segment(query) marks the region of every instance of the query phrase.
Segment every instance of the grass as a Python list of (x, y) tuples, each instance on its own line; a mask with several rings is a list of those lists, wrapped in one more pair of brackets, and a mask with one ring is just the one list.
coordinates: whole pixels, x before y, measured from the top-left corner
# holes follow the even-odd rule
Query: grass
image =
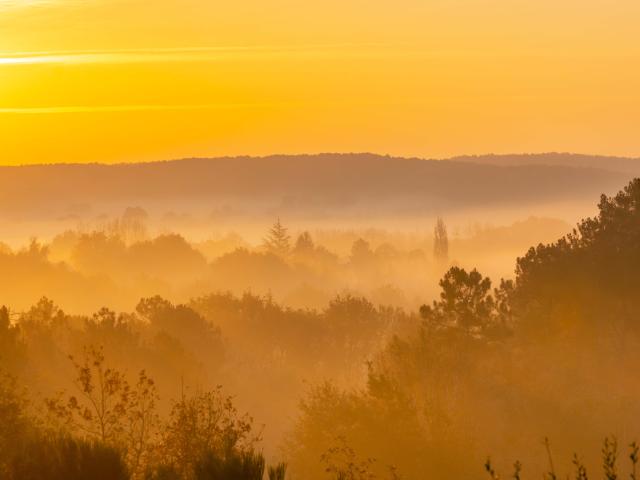
[[(606, 437), (603, 442), (603, 446), (601, 451), (602, 457), (602, 471), (606, 480), (618, 480), (622, 478), (618, 472), (618, 444), (615, 437)], [(640, 446), (634, 441), (629, 446), (629, 453), (628, 458), (631, 464), (631, 469), (629, 475), (630, 480), (638, 480), (637, 473), (637, 467), (639, 458)], [(549, 465), (548, 471), (543, 474), (544, 480), (558, 480), (559, 477), (555, 469), (549, 439), (545, 438), (544, 443)], [(575, 453), (572, 462), (574, 466), (573, 477), (576, 480), (590, 480), (586, 467)], [(502, 478), (496, 471), (489, 457), (484, 466), (485, 470), (492, 480), (499, 480)], [(514, 464), (514, 471), (510, 478), (517, 480), (521, 480), (521, 475), (522, 465), (518, 460)], [(571, 478), (571, 475), (566, 475), (567, 479)]]

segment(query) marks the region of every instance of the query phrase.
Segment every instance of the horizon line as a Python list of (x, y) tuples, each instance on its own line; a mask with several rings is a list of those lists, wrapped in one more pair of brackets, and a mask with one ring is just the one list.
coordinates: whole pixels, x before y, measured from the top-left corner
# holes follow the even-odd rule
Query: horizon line
[[(331, 156), (362, 156), (385, 157), (398, 160), (441, 161), (461, 161), (467, 158), (498, 157), (537, 157), (549, 155), (556, 155), (570, 157), (592, 157), (606, 159), (614, 159), (634, 161), (640, 161), (640, 156), (626, 156), (611, 154), (594, 154), (563, 151), (545, 151), (537, 152), (461, 154), (442, 157), (431, 157), (396, 155), (385, 153), (375, 153), (370, 151), (352, 152), (326, 151), (328, 152), (302, 153), (275, 153), (260, 155), (247, 155), (243, 154), (233, 155), (205, 156), (187, 156), (183, 157), (153, 160), (123, 161), (108, 162), (100, 161), (74, 162), (28, 163), (9, 165), (0, 164), (0, 168), (39, 167), (68, 166), (103, 166), (107, 167), (145, 165), (201, 160), (267, 159), (275, 157), (308, 157)], [(498, 165), (486, 164), (490, 166), (507, 167), (517, 167), (533, 164), (513, 165)], [(539, 164), (535, 166), (562, 167), (573, 167), (570, 165), (559, 165)], [(585, 166), (584, 168), (594, 168)]]

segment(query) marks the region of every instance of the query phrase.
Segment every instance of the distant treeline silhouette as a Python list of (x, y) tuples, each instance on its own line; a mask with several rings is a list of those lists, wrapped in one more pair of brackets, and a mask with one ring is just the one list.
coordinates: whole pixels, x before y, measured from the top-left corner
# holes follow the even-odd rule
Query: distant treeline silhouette
[[(12, 249), (0, 244), (0, 286), (4, 301), (17, 310), (26, 309), (43, 295), (54, 298), (70, 311), (88, 313), (106, 304), (115, 309), (132, 309), (141, 297), (158, 294), (181, 302), (212, 291), (230, 291), (237, 295), (250, 291), (260, 295), (270, 295), (277, 301), (293, 307), (321, 308), (338, 293), (367, 296), (373, 303), (415, 309), (426, 296), (436, 296), (437, 281), (450, 262), (468, 263), (472, 260), (491, 266), (490, 275), (511, 271), (511, 260), (535, 238), (542, 240), (555, 238), (568, 228), (564, 222), (547, 218), (530, 218), (506, 226), (486, 225), (471, 225), (462, 230), (449, 228), (446, 244), (435, 238), (434, 225), (426, 220), (421, 231), (409, 232), (368, 228), (351, 229), (297, 230), (282, 220), (275, 222), (277, 238), (266, 227), (260, 241), (253, 245), (238, 234), (230, 233), (203, 241), (189, 241), (181, 234), (166, 232), (153, 236), (147, 224), (147, 213), (142, 209), (129, 207), (120, 215), (86, 229), (66, 230), (47, 242), (34, 240), (24, 247)], [(438, 253), (445, 245), (448, 250), (444, 256)], [(443, 220), (441, 230), (448, 231)]]
[(601, 169), (585, 168), (581, 162), (544, 162), (545, 156), (522, 155), (502, 168), (473, 158), (451, 161), (393, 157), (370, 154), (328, 154), (290, 156), (201, 158), (146, 163), (108, 165), (94, 164), (67, 164), (0, 167), (0, 214), (40, 216), (45, 212), (58, 216), (114, 205), (131, 204), (186, 203), (201, 204), (206, 201), (237, 206), (253, 214), (270, 210), (278, 204), (283, 212), (325, 213), (343, 214), (347, 211), (388, 212), (403, 216), (407, 212), (435, 213), (447, 208), (455, 208), (508, 205), (512, 207), (533, 202), (581, 198), (603, 191), (609, 192), (630, 177), (631, 172), (607, 169), (610, 164), (608, 157), (592, 157), (587, 167), (598, 165)]

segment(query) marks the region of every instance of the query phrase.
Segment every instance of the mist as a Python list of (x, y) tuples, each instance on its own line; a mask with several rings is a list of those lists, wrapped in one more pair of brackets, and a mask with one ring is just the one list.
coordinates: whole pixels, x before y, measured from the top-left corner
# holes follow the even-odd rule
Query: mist
[(83, 467), (85, 478), (125, 479), (268, 478), (273, 479), (458, 478), (509, 475), (518, 461), (524, 475), (577, 475), (577, 468), (599, 471), (605, 437), (605, 468), (633, 468), (615, 463), (638, 433), (638, 290), (634, 278), (638, 265), (640, 180), (633, 178), (636, 163), (630, 159), (608, 163), (595, 157), (556, 155), (511, 157), (480, 157), (435, 161), (371, 155), (190, 160), (133, 165), (61, 165), (0, 168), (0, 176), (10, 187), (2, 191), (0, 260), (0, 473), (7, 478), (38, 478), (39, 470)]

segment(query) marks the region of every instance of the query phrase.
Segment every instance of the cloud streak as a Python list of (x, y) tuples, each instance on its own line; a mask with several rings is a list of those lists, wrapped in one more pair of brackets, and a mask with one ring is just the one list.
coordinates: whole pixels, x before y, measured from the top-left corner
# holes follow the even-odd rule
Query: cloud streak
[(120, 105), (98, 106), (60, 106), (38, 107), (0, 107), (0, 114), (54, 114), (77, 113), (102, 113), (148, 111), (206, 110), (227, 109), (261, 108), (278, 107), (283, 106), (288, 103), (282, 102), (262, 103), (226, 103), (206, 104), (158, 105)]
[(176, 62), (186, 62), (209, 61), (253, 57), (260, 58), (298, 56), (320, 56), (327, 55), (338, 56), (361, 55), (377, 55), (389, 50), (390, 46), (378, 44), (319, 44), (286, 47), (280, 46), (233, 46), (211, 47), (167, 48), (58, 51), (45, 51), (0, 53), (0, 66), (14, 65), (47, 64), (98, 64)]

